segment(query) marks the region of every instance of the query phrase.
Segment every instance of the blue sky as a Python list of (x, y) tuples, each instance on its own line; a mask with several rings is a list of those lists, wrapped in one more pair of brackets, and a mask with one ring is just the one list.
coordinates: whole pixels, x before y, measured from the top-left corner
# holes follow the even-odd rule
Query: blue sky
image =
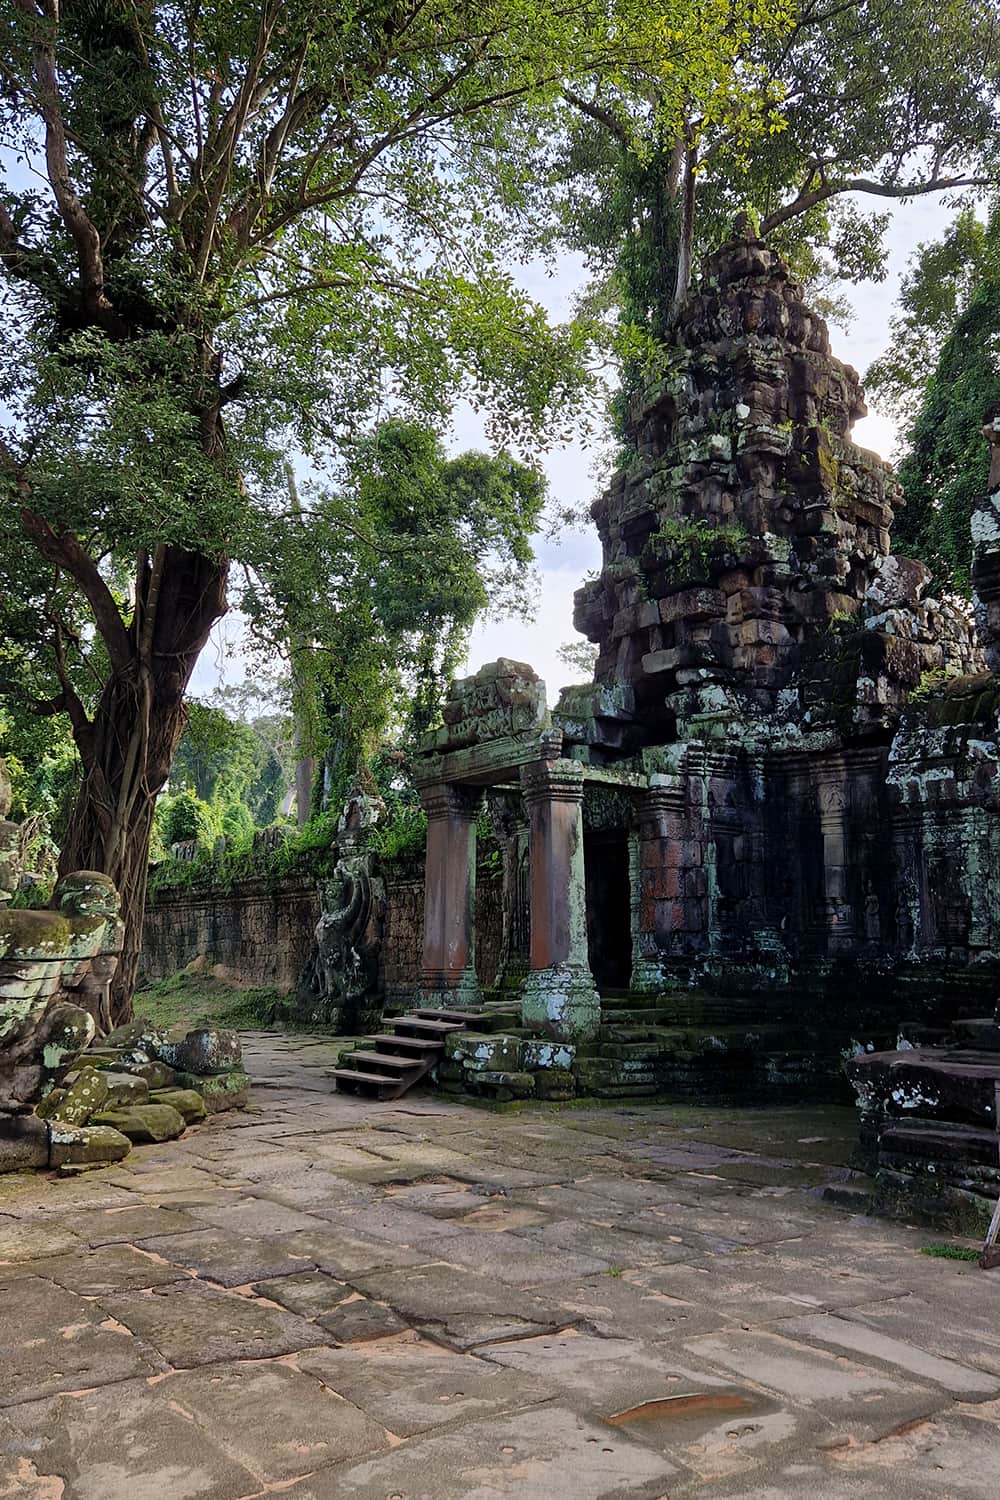
[[(572, 597), (587, 573), (600, 567), (600, 549), (594, 529), (565, 531), (557, 541), (540, 535), (536, 547), (538, 592), (532, 624), (508, 619), (482, 621), (473, 633), (468, 662), (469, 672), (501, 655), (531, 663), (547, 683), (550, 701), (573, 675), (557, 657), (558, 646), (578, 638), (572, 628)], [(896, 206), (888, 234), (889, 274), (885, 282), (846, 289), (855, 314), (848, 327), (831, 325), (833, 353), (863, 373), (886, 346), (900, 276), (917, 244), (939, 236), (954, 214), (931, 197)], [(599, 485), (594, 476), (595, 451), (572, 443), (538, 457), (548, 476), (553, 501), (581, 510), (595, 497)], [(225, 682), (238, 681), (245, 674), (238, 653), (239, 622), (231, 616), (217, 626), (191, 683), (194, 696), (206, 695)], [(583, 277), (580, 262), (568, 257), (554, 275), (528, 270), (521, 278), (525, 287), (557, 320), (566, 316)], [(890, 416), (871, 404), (869, 416), (857, 424), (852, 435), (857, 442), (891, 459), (896, 454), (897, 434)], [(487, 446), (477, 414), (464, 407), (458, 414), (449, 442), (454, 451)]]

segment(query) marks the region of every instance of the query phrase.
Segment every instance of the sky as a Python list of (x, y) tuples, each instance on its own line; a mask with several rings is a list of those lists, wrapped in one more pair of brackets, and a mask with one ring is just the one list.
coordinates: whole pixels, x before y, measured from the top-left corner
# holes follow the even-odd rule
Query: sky
[[(554, 704), (560, 687), (578, 676), (556, 655), (561, 644), (581, 640), (572, 626), (573, 594), (588, 574), (600, 569), (601, 557), (596, 531), (591, 527), (568, 531), (555, 540), (542, 535), (536, 538), (537, 599), (531, 623), (508, 619), (482, 620), (473, 631), (467, 666), (469, 673), (502, 655), (531, 664), (547, 684), (549, 700)], [(890, 318), (897, 298), (900, 277), (918, 244), (941, 235), (954, 213), (930, 196), (895, 206), (886, 241), (889, 251), (888, 276), (884, 282), (845, 288), (855, 313), (848, 327), (831, 324), (832, 353), (863, 374), (888, 343)], [(575, 442), (537, 457), (547, 475), (555, 505), (582, 510), (596, 497), (599, 485), (593, 471), (595, 453)], [(239, 620), (231, 615), (217, 625), (190, 686), (193, 696), (208, 696), (219, 686), (241, 680), (245, 673), (238, 651)], [(567, 256), (553, 275), (529, 267), (520, 278), (526, 290), (557, 320), (565, 318), (584, 277), (580, 260)], [(856, 442), (892, 460), (897, 450), (897, 432), (889, 415), (870, 402), (868, 416), (855, 425), (852, 436)], [(488, 447), (479, 419), (470, 408), (460, 408), (448, 440), (452, 452)]]

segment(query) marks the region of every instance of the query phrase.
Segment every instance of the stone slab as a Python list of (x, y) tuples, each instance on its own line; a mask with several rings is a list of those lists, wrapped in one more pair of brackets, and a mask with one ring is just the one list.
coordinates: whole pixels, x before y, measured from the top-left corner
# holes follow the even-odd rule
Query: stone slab
[(298, 1366), (316, 1375), (330, 1388), (400, 1436), (408, 1436), (463, 1419), (530, 1405), (552, 1398), (554, 1386), (468, 1354), (449, 1351), (411, 1331), (360, 1346), (306, 1353), (298, 1357)]
[(940, 1392), (929, 1386), (915, 1383), (903, 1376), (818, 1350), (775, 1333), (753, 1330), (732, 1329), (684, 1341), (686, 1355), (703, 1365), (772, 1392), (790, 1405), (821, 1410), (829, 1427), (831, 1442), (837, 1435), (844, 1440), (866, 1441), (892, 1430), (900, 1424), (928, 1417), (940, 1403)]
[[(168, 1497), (172, 1500), (237, 1500), (261, 1487), (253, 1473), (227, 1456), (222, 1447), (170, 1399), (162, 1385), (150, 1387), (143, 1382), (128, 1383), (19, 1407), (6, 1414), (8, 1426), (3, 1446), (22, 1473), (39, 1477), (22, 1491), (25, 1500), (134, 1500), (140, 1497)], [(12, 1494), (0, 1481), (0, 1495)]]
[(256, 1299), (212, 1287), (196, 1281), (185, 1281), (154, 1290), (151, 1294), (135, 1293), (102, 1298), (102, 1306), (116, 1319), (154, 1347), (175, 1367), (186, 1368), (237, 1359), (266, 1359), (329, 1342), (329, 1336), (314, 1325), (285, 1310)]
[(192, 1233), (149, 1238), (138, 1242), (140, 1247), (179, 1267), (226, 1287), (242, 1286), (268, 1278), (293, 1274), (312, 1267), (311, 1257), (289, 1251), (280, 1239), (264, 1236), (233, 1235), (226, 1231), (209, 1227)]
[(515, 1496), (525, 1500), (635, 1500), (663, 1495), (679, 1471), (669, 1459), (559, 1405), (465, 1423), (456, 1429), (430, 1435), (396, 1449), (384, 1457), (317, 1475), (291, 1492), (295, 1500), (349, 1500), (401, 1496), (408, 1500), (491, 1500), (495, 1496)]
[(42, 1277), (22, 1276), (0, 1284), (0, 1406), (14, 1405), (60, 1392), (116, 1383), (137, 1376), (150, 1376), (164, 1367), (154, 1352), (114, 1324), (99, 1304), (88, 1302)]
[(278, 1303), (290, 1311), (308, 1319), (313, 1319), (332, 1310), (340, 1301), (353, 1294), (350, 1287), (319, 1270), (310, 1270), (259, 1282), (255, 1285), (255, 1291), (263, 1298)]
[(420, 1328), (461, 1349), (484, 1342), (554, 1329), (564, 1322), (557, 1295), (548, 1298), (502, 1284), (498, 1280), (465, 1268), (438, 1262), (404, 1269), (354, 1274), (351, 1282), (366, 1294), (393, 1307), (407, 1325)]
[(259, 1486), (283, 1483), (323, 1467), (387, 1449), (390, 1441), (384, 1426), (348, 1400), (342, 1399), (312, 1374), (275, 1361), (215, 1364), (212, 1368), (179, 1372), (162, 1383), (162, 1395), (235, 1460), (255, 1475)]
[(958, 1399), (969, 1402), (1000, 1398), (1000, 1380), (950, 1359), (942, 1358), (912, 1344), (861, 1324), (832, 1315), (819, 1315), (785, 1319), (780, 1326), (780, 1331), (793, 1337), (847, 1353), (854, 1357), (906, 1372), (918, 1380), (940, 1386)]

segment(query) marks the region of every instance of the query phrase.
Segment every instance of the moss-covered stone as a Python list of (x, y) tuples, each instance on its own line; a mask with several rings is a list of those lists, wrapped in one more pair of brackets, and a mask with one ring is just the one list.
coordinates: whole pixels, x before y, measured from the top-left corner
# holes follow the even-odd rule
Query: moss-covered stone
[(111, 1127), (133, 1142), (159, 1142), (174, 1139), (182, 1134), (185, 1128), (185, 1120), (179, 1111), (168, 1104), (149, 1102), (145, 1104), (104, 1111), (94, 1118), (94, 1123)]
[(208, 1114), (245, 1107), (248, 1100), (251, 1081), (248, 1075), (240, 1070), (232, 1070), (224, 1073), (203, 1075), (178, 1071), (176, 1078), (177, 1087), (184, 1089), (194, 1089), (203, 1097)]
[(151, 1103), (168, 1105), (180, 1113), (186, 1124), (196, 1123), (206, 1117), (206, 1105), (203, 1097), (196, 1089), (169, 1088), (154, 1091), (149, 1095)]
[(105, 1074), (88, 1066), (80, 1070), (56, 1108), (51, 1118), (65, 1124), (82, 1125), (103, 1108), (107, 1100), (109, 1092)]
[(111, 1164), (125, 1158), (131, 1149), (131, 1142), (121, 1131), (102, 1123), (92, 1123), (82, 1127), (53, 1122), (49, 1125), (49, 1166), (56, 1168), (68, 1165), (99, 1164)]

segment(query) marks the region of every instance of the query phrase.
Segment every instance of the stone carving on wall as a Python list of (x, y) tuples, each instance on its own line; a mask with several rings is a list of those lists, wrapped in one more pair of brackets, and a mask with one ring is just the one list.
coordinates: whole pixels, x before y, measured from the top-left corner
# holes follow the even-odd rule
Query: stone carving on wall
[(443, 726), (425, 735), (421, 745), (423, 752), (450, 751), (505, 738), (537, 734), (547, 722), (545, 685), (529, 665), (502, 658), (481, 668), (475, 675), (451, 683), (447, 700), (442, 709)]

